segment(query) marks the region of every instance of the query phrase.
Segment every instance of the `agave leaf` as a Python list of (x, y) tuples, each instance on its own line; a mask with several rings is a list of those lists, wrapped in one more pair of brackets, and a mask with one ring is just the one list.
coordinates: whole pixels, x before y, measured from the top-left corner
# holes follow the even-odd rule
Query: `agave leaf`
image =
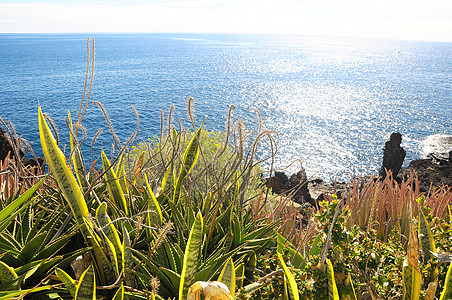
[[(169, 240), (165, 237), (162, 242), (163, 246), (164, 246), (169, 263), (170, 268), (179, 274), (181, 270), (181, 263), (183, 259), (183, 252), (181, 256), (176, 250), (175, 247), (176, 246), (171, 243), (167, 241)], [(177, 286), (180, 284), (176, 285)]]
[(122, 244), (117, 231), (113, 224), (110, 224), (111, 220), (107, 213), (107, 204), (103, 201), (99, 206), (96, 211), (96, 217), (97, 221), (102, 228), (102, 233), (104, 234), (109, 247), (112, 248), (111, 253), (111, 258), (115, 264), (116, 269), (115, 269), (117, 277), (118, 276), (123, 264), (122, 263), (123, 249)]
[(71, 296), (75, 298), (76, 290), (76, 284), (74, 280), (63, 270), (58, 268), (56, 268), (55, 272), (57, 277), (62, 281), (64, 285), (71, 295)]
[(81, 276), (79, 280), (79, 282), (76, 288), (75, 296), (75, 300), (96, 300), (96, 286), (95, 273), (94, 273), (92, 265), (90, 265)]
[(162, 267), (160, 267), (161, 271), (168, 277), (171, 282), (174, 287), (175, 285), (175, 287), (180, 285), (180, 274), (177, 273), (173, 270)]
[[(17, 211), (16, 213), (13, 212), (17, 209), (24, 203), (31, 198), (31, 197), (43, 182), (46, 178), (48, 176), (46, 176), (36, 184), (12, 202), (6, 207), (0, 211), (0, 232), (1, 232), (8, 226), (10, 222), (17, 215)], [(21, 208), (23, 209), (22, 210), (26, 208), (26, 206)], [(26, 205), (28, 206), (31, 202), (30, 202)]]
[(44, 259), (52, 256), (56, 253), (67, 243), (69, 239), (77, 233), (75, 229), (73, 230), (68, 230), (68, 233), (61, 236), (56, 239), (55, 239), (50, 242), (46, 242), (49, 237), (47, 233), (45, 230), (41, 230), (45, 233), (44, 241), (43, 245), (39, 251), (33, 258), (34, 259)]
[(82, 233), (86, 242), (88, 239), (88, 233), (83, 225), (85, 223), (83, 219), (88, 217), (89, 213), (88, 208), (83, 195), (79, 187), (73, 174), (66, 163), (66, 159), (62, 152), (59, 148), (46, 122), (41, 110), (41, 107), (38, 107), (40, 139), (43, 152), (50, 169), (53, 173), (63, 194), (65, 197), (79, 226), (82, 226)]
[(6, 291), (0, 291), (0, 300), (10, 300), (16, 298), (14, 297), (19, 297), (24, 295), (26, 294), (44, 291), (49, 290), (51, 290), (53, 287), (49, 285), (50, 286), (44, 286), (36, 287), (29, 289), (24, 290)]
[(287, 247), (289, 254), (289, 258), (288, 256), (289, 261), (293, 261), (292, 263), (296, 268), (300, 268), (304, 260), (303, 257), (295, 248), (290, 242), (288, 242), (286, 238), (281, 235), (281, 234), (277, 233), (277, 250), (282, 256), (283, 254), (283, 247)]
[(262, 287), (263, 285), (263, 284), (256, 282), (249, 284), (244, 287), (244, 291), (246, 294), (250, 294), (256, 291)]
[(80, 185), (84, 190), (88, 190), (88, 182), (86, 178), (86, 169), (82, 153), (80, 147), (76, 138), (73, 134), (76, 132), (74, 131), (70, 113), (68, 110), (68, 119), (71, 133), (70, 142), (72, 156), (72, 160), (77, 178)]
[(422, 276), (418, 269), (412, 265), (408, 264), (403, 267), (403, 272), (402, 274), (404, 290), (403, 291), (403, 300), (418, 300), (420, 297), (420, 293), (422, 280)]
[(444, 288), (442, 292), (439, 300), (447, 300), (452, 299), (452, 263), (451, 263), (448, 270), (444, 284)]
[(428, 222), (424, 214), (420, 208), (419, 219), (419, 230), (420, 242), (421, 248), (424, 254), (424, 262), (425, 262), (429, 259), (427, 258), (431, 258), (435, 257), (431, 254), (431, 252), (435, 252), (436, 254), (436, 249), (434, 240), (433, 235)]
[(149, 183), (146, 173), (144, 173), (144, 177), (148, 191), (151, 197), (150, 201), (148, 203), (148, 210), (151, 210), (155, 213), (149, 212), (148, 215), (149, 221), (150, 223), (149, 226), (153, 226), (153, 222), (151, 222), (155, 220), (158, 226), (161, 226), (163, 223), (163, 218), (161, 209), (156, 197), (155, 196)]
[(102, 149), (101, 154), (103, 167), (105, 174), (104, 176), (107, 183), (107, 186), (111, 200), (115, 203), (117, 207), (123, 211), (128, 216), (128, 210), (126, 200), (122, 189), (119, 180), (116, 175), (113, 168), (111, 166), (110, 162)]
[(198, 213), (195, 221), (190, 232), (185, 251), (184, 257), (184, 261), (182, 270), (180, 283), (179, 290), (179, 299), (186, 299), (190, 287), (195, 281), (195, 277), (198, 267), (198, 261), (201, 251), (202, 247), (203, 227), (203, 221), (202, 214)]
[(20, 249), (21, 251), (22, 246), (10, 233), (6, 231), (6, 232), (0, 234), (0, 250), (12, 254), (16, 256), (20, 254)]
[(295, 279), (294, 275), (292, 273), (287, 267), (281, 254), (277, 252), (277, 255), (282, 266), (284, 271), (285, 277), (285, 283), (289, 300), (299, 300), (299, 294), (297, 285)]
[(196, 132), (193, 136), (188, 145), (184, 154), (181, 167), (179, 173), (176, 184), (173, 197), (173, 201), (178, 204), (180, 197), (180, 192), (182, 185), (183, 181), (193, 168), (198, 158), (199, 154), (199, 140), (201, 132), (202, 125)]
[(23, 262), (24, 263), (28, 263), (33, 257), (36, 253), (36, 252), (40, 250), (43, 244), (46, 234), (45, 232), (42, 232), (29, 241), (21, 250), (20, 254), (17, 258)]
[[(13, 268), (12, 268), (2, 261), (0, 261), (0, 285), (8, 284), (8, 283), (13, 281), (18, 278), (18, 276), (14, 270)], [(11, 287), (14, 288), (15, 286)], [(18, 283), (14, 284), (17, 285), (17, 284)]]
[(227, 286), (229, 290), (232, 294), (235, 294), (236, 286), (236, 273), (232, 258), (231, 257), (226, 263), (219, 276), (217, 281), (221, 282)]
[[(173, 291), (174, 289), (177, 294), (177, 290), (175, 286), (172, 286), (172, 282), (160, 268), (156, 263), (151, 260), (145, 255), (134, 249), (132, 249), (133, 253), (135, 253), (139, 259), (143, 261), (146, 268), (144, 268), (141, 264), (140, 269), (141, 273), (145, 273), (147, 267), (154, 274), (158, 277), (160, 281), (163, 286), (166, 286), (167, 289)], [(138, 274), (140, 273), (139, 271)]]
[[(132, 271), (135, 265), (132, 252), (131, 249), (131, 244), (129, 235), (128, 231), (124, 227), (123, 234), (123, 242), (122, 246), (123, 250), (123, 264), (124, 262), (123, 271), (123, 275), (124, 273), (127, 277), (127, 274)], [(130, 274), (125, 280), (126, 285), (134, 287), (135, 285), (135, 281), (134, 274)]]
[(242, 261), (235, 269), (236, 278), (237, 284), (239, 289), (243, 287), (243, 281), (245, 277), (244, 274), (245, 270), (245, 266), (243, 262)]
[(334, 270), (331, 261), (328, 259), (326, 259), (327, 266), (328, 286), (328, 290), (329, 300), (339, 300), (339, 294), (337, 288), (336, 282), (334, 276)]

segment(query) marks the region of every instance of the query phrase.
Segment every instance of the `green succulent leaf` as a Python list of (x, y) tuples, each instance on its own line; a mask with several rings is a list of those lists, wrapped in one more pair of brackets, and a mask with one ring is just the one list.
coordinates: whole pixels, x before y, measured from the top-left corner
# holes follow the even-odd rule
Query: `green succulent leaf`
[(289, 300), (299, 300), (299, 294), (297, 285), (293, 274), (288, 268), (285, 263), (283, 258), (280, 253), (276, 252), (279, 259), (280, 263), (283, 268), (285, 276), (285, 281), (286, 289), (288, 296)]
[(64, 270), (57, 268), (56, 268), (55, 272), (57, 277), (61, 280), (68, 291), (75, 299), (76, 296), (76, 291), (77, 287), (75, 282)]
[(26, 208), (31, 202), (31, 201), (27, 204), (20, 209), (22, 210), (14, 212), (17, 209), (28, 200), (30, 199), (35, 192), (41, 185), (43, 183), (47, 176), (46, 176), (36, 184), (12, 202), (6, 207), (0, 211), (0, 233), (9, 225), (10, 221), (16, 217), (18, 213)]
[(227, 261), (220, 274), (217, 281), (224, 283), (229, 289), (229, 290), (233, 295), (235, 294), (236, 286), (236, 271), (233, 262), (232, 258)]
[(96, 285), (95, 274), (92, 265), (90, 265), (81, 276), (79, 280), (79, 282), (76, 288), (75, 296), (75, 300), (96, 300)]
[[(13, 268), (12, 268), (2, 261), (0, 261), (0, 285), (4, 285), (14, 281), (14, 280), (18, 278), (18, 276), (14, 270)], [(18, 284), (16, 284), (11, 288), (13, 288)]]
[(128, 209), (124, 193), (120, 184), (119, 180), (106, 155), (102, 149), (101, 154), (103, 167), (105, 174), (104, 176), (106, 181), (110, 197), (117, 207), (123, 211), (128, 216)]
[(422, 275), (416, 267), (410, 264), (403, 266), (403, 271), (402, 275), (403, 281), (403, 300), (418, 300), (420, 297), (421, 286), (422, 280)]
[(63, 194), (67, 200), (78, 225), (81, 226), (83, 235), (86, 241), (88, 240), (88, 233), (83, 225), (85, 223), (83, 219), (88, 217), (89, 213), (88, 208), (83, 195), (77, 182), (73, 174), (67, 164), (65, 156), (58, 146), (47, 124), (40, 107), (38, 107), (40, 139), (43, 152), (50, 169), (53, 173)]
[(445, 300), (452, 299), (452, 263), (451, 263), (448, 269), (444, 285), (444, 288), (441, 294), (440, 299), (441, 300)]
[(327, 267), (328, 287), (328, 294), (329, 300), (339, 300), (339, 295), (335, 279), (334, 274), (334, 270), (331, 261), (328, 259), (326, 259)]
[(182, 270), (180, 283), (179, 290), (179, 299), (186, 299), (190, 286), (196, 282), (195, 277), (199, 264), (199, 258), (201, 251), (202, 246), (203, 230), (203, 219), (201, 213), (198, 213), (195, 221), (190, 232), (185, 251), (184, 257), (184, 261)]
[(193, 168), (194, 167), (199, 155), (199, 142), (200, 134), (202, 129), (202, 125), (193, 136), (188, 145), (184, 154), (181, 167), (179, 173), (176, 184), (173, 197), (173, 201), (178, 204), (180, 197), (180, 193), (183, 181)]

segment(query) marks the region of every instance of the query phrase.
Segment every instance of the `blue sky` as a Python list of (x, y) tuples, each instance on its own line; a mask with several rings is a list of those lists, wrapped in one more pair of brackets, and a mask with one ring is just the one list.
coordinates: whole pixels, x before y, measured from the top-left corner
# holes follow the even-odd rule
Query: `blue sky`
[(36, 1), (32, 0), (6, 1), (0, 0), (0, 32), (7, 33), (25, 32), (29, 33), (40, 32), (162, 32), (259, 33), (329, 35), (336, 36), (356, 36), (415, 40), (452, 41), (452, 0), (167, 0), (131, 0), (127, 1), (115, 0), (67, 1), (47, 0)]

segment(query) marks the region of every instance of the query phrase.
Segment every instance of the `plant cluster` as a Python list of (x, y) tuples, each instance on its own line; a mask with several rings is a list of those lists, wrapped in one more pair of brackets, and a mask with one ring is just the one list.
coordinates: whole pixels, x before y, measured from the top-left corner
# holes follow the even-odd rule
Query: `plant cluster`
[[(427, 195), (420, 194), (415, 174), (401, 183), (394, 181), (390, 175), (383, 181), (376, 179), (363, 184), (359, 181), (354, 182), (344, 199), (327, 194), (305, 227), (289, 196), (274, 196), (261, 182), (262, 171), (255, 156), (259, 143), (266, 138), (274, 145), (271, 131), (264, 130), (261, 122), (253, 139), (240, 120), (233, 125), (230, 110), (225, 132), (213, 133), (195, 125), (192, 98), (188, 102), (191, 130), (172, 124), (172, 107), (166, 121), (162, 115), (161, 135), (133, 147), (138, 130), (122, 143), (115, 134), (103, 104), (95, 103), (104, 115), (114, 140), (113, 149), (109, 155), (101, 150), (98, 168), (92, 151), (91, 165), (87, 168), (81, 149), (87, 135), (82, 123), (89, 100), (89, 93), (85, 104), (83, 98), (74, 123), (69, 112), (67, 121), (71, 152), (64, 154), (51, 119), (38, 108), (38, 119), (41, 144), (49, 171), (23, 169), (20, 163), (7, 159), (0, 163), (0, 185), (0, 299), (178, 299), (182, 300), (281, 299), (430, 299), (452, 299), (452, 216), (450, 207), (451, 191), (446, 187), (431, 190)], [(88, 62), (86, 81), (90, 64), (94, 65), (94, 59)]]

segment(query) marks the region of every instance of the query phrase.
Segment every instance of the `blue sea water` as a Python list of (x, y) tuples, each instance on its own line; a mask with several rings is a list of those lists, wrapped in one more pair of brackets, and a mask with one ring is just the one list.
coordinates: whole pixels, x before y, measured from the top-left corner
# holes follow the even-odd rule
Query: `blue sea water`
[[(391, 132), (397, 131), (403, 134), (402, 146), (408, 151), (406, 161), (421, 157), (423, 140), (434, 134), (452, 135), (452, 103), (451, 99), (452, 65), (452, 43), (417, 42), (300, 36), (291, 36), (184, 34), (92, 34), (96, 44), (94, 87), (84, 123), (90, 140), (99, 127), (104, 129), (102, 147), (107, 150), (111, 149), (108, 128), (99, 109), (92, 105), (92, 101), (101, 101), (107, 108), (117, 134), (123, 141), (137, 128), (131, 104), (136, 108), (140, 116), (140, 141), (160, 133), (159, 110), (166, 112), (173, 103), (176, 108), (176, 115), (187, 125), (186, 101), (190, 97), (195, 97), (195, 110), (198, 124), (207, 116), (205, 127), (210, 130), (224, 130), (228, 107), (235, 104), (234, 118), (242, 117), (250, 130), (257, 131), (256, 108), (262, 115), (265, 128), (276, 131), (278, 148), (275, 167), (283, 168), (295, 160), (301, 160), (309, 175), (329, 180), (348, 179), (352, 175), (366, 175), (376, 173), (381, 165), (383, 147)], [(86, 67), (86, 34), (0, 34), (0, 116), (5, 120), (11, 120), (22, 137), (32, 142), (36, 154), (41, 154), (38, 132), (37, 117), (38, 102), (54, 120), (65, 142), (68, 135), (65, 123), (68, 108), (74, 116), (78, 110), (82, 96)], [(259, 154), (262, 158), (269, 150), (269, 145), (264, 140)], [(297, 171), (299, 162), (288, 168), (289, 173)]]

